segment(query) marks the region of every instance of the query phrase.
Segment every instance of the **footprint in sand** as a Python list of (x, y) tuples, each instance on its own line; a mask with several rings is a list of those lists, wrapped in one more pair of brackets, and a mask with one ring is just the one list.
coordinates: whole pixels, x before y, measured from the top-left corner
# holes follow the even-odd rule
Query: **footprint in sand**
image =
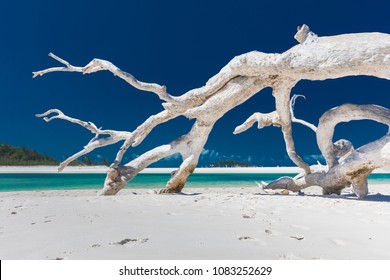
[(255, 213), (252, 213), (248, 214), (242, 214), (242, 216), (244, 219), (248, 219), (253, 218), (255, 217)]
[(304, 236), (300, 235), (291, 235), (290, 238), (295, 239), (300, 241), (304, 239)]
[(130, 243), (144, 243), (148, 242), (149, 239), (147, 238), (140, 239), (134, 238), (136, 239), (127, 238), (125, 239), (124, 239), (118, 242), (110, 243), (108, 244), (111, 245), (124, 245)]
[(244, 237), (240, 237), (237, 239), (242, 240), (255, 240), (255, 238), (247, 236), (242, 236)]

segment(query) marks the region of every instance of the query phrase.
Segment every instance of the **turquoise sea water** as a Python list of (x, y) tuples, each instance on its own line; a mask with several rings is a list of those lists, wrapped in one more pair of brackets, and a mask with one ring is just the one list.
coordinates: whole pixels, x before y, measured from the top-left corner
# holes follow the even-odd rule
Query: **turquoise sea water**
[[(105, 178), (105, 174), (0, 174), (0, 192), (9, 191), (59, 190), (84, 189), (101, 189)], [(268, 182), (283, 176), (294, 176), (295, 174), (225, 174), (193, 174), (187, 182), (187, 187), (210, 187), (223, 186), (225, 187), (256, 186), (255, 181), (263, 181)], [(128, 184), (127, 188), (146, 188), (157, 189), (164, 188), (166, 183), (170, 179), (170, 174), (139, 174)], [(390, 174), (372, 174), (369, 179), (372, 181), (385, 181), (390, 183)]]

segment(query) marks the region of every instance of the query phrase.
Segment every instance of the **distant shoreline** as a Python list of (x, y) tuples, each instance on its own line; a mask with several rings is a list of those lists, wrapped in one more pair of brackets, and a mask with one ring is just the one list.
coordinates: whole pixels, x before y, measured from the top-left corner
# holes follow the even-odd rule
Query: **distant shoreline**
[[(227, 167), (225, 168), (196, 168), (194, 172), (195, 173), (203, 174), (208, 173), (299, 173), (301, 170), (297, 167)], [(35, 174), (50, 173), (58, 173), (57, 166), (0, 166), (0, 174), (30, 174), (37, 173)], [(61, 173), (67, 174), (82, 173), (88, 174), (91, 173), (106, 173), (109, 167), (105, 166), (69, 166), (64, 169)], [(170, 173), (178, 168), (147, 168), (139, 173), (145, 173), (149, 174), (154, 173)], [(390, 170), (378, 169), (372, 173), (390, 173)]]

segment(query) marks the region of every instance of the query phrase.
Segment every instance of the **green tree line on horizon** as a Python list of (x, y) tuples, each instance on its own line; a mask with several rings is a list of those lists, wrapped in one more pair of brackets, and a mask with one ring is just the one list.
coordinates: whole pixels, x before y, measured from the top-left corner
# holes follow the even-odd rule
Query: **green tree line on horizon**
[[(58, 165), (59, 161), (47, 155), (42, 154), (32, 149), (27, 148), (23, 147), (16, 147), (6, 144), (0, 144), (0, 165), (7, 166), (20, 166), (43, 165)], [(104, 158), (100, 162), (93, 160), (90, 157), (86, 156), (72, 163), (71, 166), (80, 166), (84, 165), (88, 166), (97, 165), (108, 165), (108, 160)]]
[[(38, 152), (32, 149), (24, 147), (16, 147), (11, 145), (5, 144), (0, 144), (0, 165), (5, 166), (22, 166), (45, 165), (59, 165), (60, 162), (52, 157)], [(85, 156), (78, 160), (71, 163), (70, 166), (89, 166), (102, 165), (109, 166), (109, 161), (105, 158), (101, 158), (99, 161), (91, 159), (89, 156)], [(215, 162), (211, 164), (207, 167), (254, 167), (255, 165), (245, 162), (238, 161), (234, 160), (220, 160), (222, 161)]]
[(210, 165), (210, 167), (255, 167), (255, 165), (245, 162), (233, 160), (223, 160), (216, 162)]

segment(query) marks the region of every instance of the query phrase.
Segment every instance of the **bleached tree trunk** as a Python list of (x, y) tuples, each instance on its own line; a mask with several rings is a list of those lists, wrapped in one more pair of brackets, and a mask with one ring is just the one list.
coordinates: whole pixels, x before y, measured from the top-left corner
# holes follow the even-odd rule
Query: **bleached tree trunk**
[(171, 179), (168, 181), (166, 189), (161, 191), (161, 193), (171, 193), (180, 192), (184, 186), (189, 176), (192, 174), (196, 167), (200, 154), (205, 143), (212, 128), (212, 126), (202, 126), (196, 121), (190, 132), (187, 134), (180, 137), (169, 144), (160, 146), (147, 152), (133, 160), (124, 166), (111, 167), (106, 178), (101, 194), (108, 195), (114, 195), (121, 189), (142, 170), (151, 164), (161, 159), (180, 152), (184, 162), (180, 165), (179, 169), (173, 172)]
[[(153, 92), (163, 101), (163, 111), (149, 118), (132, 132), (116, 137), (111, 136), (111, 141), (124, 141), (107, 176), (102, 194), (115, 194), (141, 170), (157, 160), (179, 152), (184, 160), (167, 184), (167, 189), (161, 192), (180, 192), (188, 177), (196, 167), (202, 149), (213, 126), (225, 113), (244, 102), (264, 88), (271, 86), (275, 100), (278, 124), (281, 128), (286, 145), (286, 151), (292, 161), (303, 170), (308, 177), (312, 172), (308, 164), (303, 161), (296, 151), (292, 133), (291, 123), (294, 119), (290, 106), (290, 92), (297, 82), (303, 79), (310, 80), (321, 80), (338, 78), (354, 75), (368, 75), (380, 78), (390, 79), (390, 35), (379, 33), (363, 33), (324, 37), (318, 37), (305, 25), (299, 28), (295, 37), (300, 44), (281, 54), (268, 54), (255, 51), (235, 57), (201, 88), (191, 90), (177, 97), (168, 94), (166, 87), (151, 83), (140, 82), (130, 74), (121, 70), (110, 62), (99, 59), (94, 59), (84, 67), (77, 67), (52, 54), (48, 54), (66, 66), (34, 72), (34, 77), (48, 73), (60, 71), (88, 73), (106, 70), (123, 79), (133, 86), (141, 90)], [(125, 153), (129, 147), (139, 145), (153, 128), (181, 115), (196, 121), (190, 132), (170, 143), (156, 148), (123, 166), (119, 166)], [(62, 168), (78, 156), (109, 143), (99, 139), (100, 132), (84, 149), (63, 163)], [(330, 159), (329, 166), (331, 170), (335, 164), (334, 159)]]

